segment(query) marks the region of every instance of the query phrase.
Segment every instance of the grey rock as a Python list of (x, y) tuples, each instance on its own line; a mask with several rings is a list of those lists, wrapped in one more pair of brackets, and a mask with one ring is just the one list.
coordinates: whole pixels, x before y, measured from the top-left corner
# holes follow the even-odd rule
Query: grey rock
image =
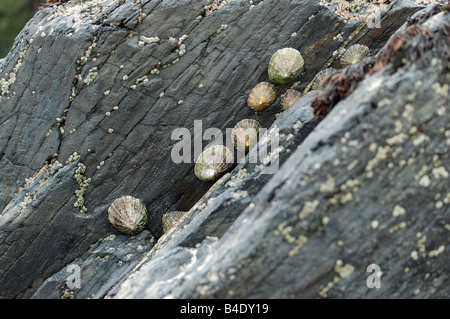
[[(225, 232), (212, 240), (206, 237), (202, 240), (197, 234), (211, 231), (195, 221), (210, 207), (211, 224), (221, 225), (229, 215), (224, 198), (226, 191), (219, 191), (220, 185), (205, 199), (210, 204), (201, 212), (194, 211), (170, 233), (172, 237), (157, 244), (162, 246), (123, 284), (111, 292), (110, 296), (118, 298), (338, 298), (449, 298), (448, 256), (447, 252), (449, 224), (448, 171), (449, 156), (448, 131), (448, 80), (449, 60), (441, 58), (436, 47), (424, 55), (425, 67), (417, 63), (395, 70), (392, 65), (366, 78), (350, 96), (338, 103), (332, 111), (306, 138), (272, 178), (250, 199), (240, 201), (239, 215)], [(380, 267), (381, 289), (369, 289), (367, 283), (374, 273), (369, 267), (373, 263)], [(443, 32), (449, 13), (431, 18), (428, 26), (435, 32)], [(179, 269), (163, 276), (152, 276), (165, 268), (164, 260)], [(192, 244), (188, 240), (191, 232), (198, 236)], [(409, 45), (413, 48), (421, 43), (412, 40)], [(253, 178), (253, 186), (259, 179)]]
[(112, 235), (100, 240), (95, 244), (82, 256), (74, 260), (60, 271), (48, 278), (31, 297), (33, 299), (57, 299), (61, 298), (82, 299), (92, 298), (94, 299), (103, 298), (110, 289), (121, 282), (131, 271), (138, 263), (145, 254), (153, 247), (155, 240), (149, 231), (144, 231), (139, 234), (131, 237), (127, 235)]

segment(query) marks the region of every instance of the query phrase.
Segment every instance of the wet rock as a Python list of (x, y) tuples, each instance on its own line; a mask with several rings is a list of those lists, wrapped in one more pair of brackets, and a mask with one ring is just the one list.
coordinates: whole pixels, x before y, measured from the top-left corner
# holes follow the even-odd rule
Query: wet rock
[[(226, 186), (219, 185), (205, 200), (208, 205), (200, 212), (194, 210), (170, 234), (170, 238), (155, 245), (154, 253), (124, 284), (111, 291), (110, 296), (118, 298), (268, 298), (447, 298), (449, 294), (448, 255), (444, 253), (448, 245), (449, 218), (448, 175), (446, 167), (449, 162), (448, 121), (448, 86), (450, 62), (436, 45), (423, 52), (420, 59), (414, 60), (415, 49), (424, 43), (419, 37), (405, 43), (406, 64), (399, 67), (393, 63), (377, 73), (367, 76), (349, 96), (341, 101), (318, 125), (256, 194), (246, 196), (233, 206), (228, 203)], [(425, 22), (437, 43), (446, 36), (449, 12), (436, 15)], [(224, 232), (214, 231), (229, 218), (229, 210), (239, 210), (238, 216)], [(262, 176), (253, 176), (252, 181), (233, 193), (241, 195), (245, 189), (250, 195)], [(151, 275), (162, 270), (163, 260), (179, 270), (159, 277)], [(209, 224), (199, 222), (207, 211)], [(232, 180), (240, 171), (235, 169), (227, 179)], [(213, 239), (199, 234), (214, 234)], [(381, 289), (373, 287), (378, 279)]]

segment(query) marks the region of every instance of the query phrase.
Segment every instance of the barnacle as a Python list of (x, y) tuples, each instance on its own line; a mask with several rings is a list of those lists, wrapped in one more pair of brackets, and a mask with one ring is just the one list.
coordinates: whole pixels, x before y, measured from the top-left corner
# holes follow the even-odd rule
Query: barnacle
[(122, 232), (129, 234), (137, 234), (143, 230), (147, 221), (147, 211), (146, 207), (142, 204), (140, 200), (134, 197), (130, 196), (122, 196), (124, 197), (117, 198), (110, 206), (108, 210), (108, 218), (112, 225), (117, 229)]
[(291, 48), (285, 48), (277, 51), (271, 58), (269, 63), (268, 72), (269, 77), (272, 82), (279, 84), (284, 84), (289, 82), (296, 78), (299, 75), (303, 68), (304, 64), (303, 58), (298, 50)]
[(232, 131), (232, 138), (233, 142), (237, 149), (247, 152), (250, 149), (258, 142), (260, 125), (256, 120), (250, 119), (245, 119), (238, 122)]
[(215, 145), (208, 148), (201, 153), (197, 159), (196, 164), (194, 170), (195, 175), (200, 179), (204, 181), (210, 181), (214, 180), (227, 170), (233, 165), (233, 154), (226, 146), (222, 145)]
[(317, 90), (321, 89), (325, 85), (326, 81), (332, 74), (336, 72), (336, 69), (332, 68), (327, 68), (323, 70), (316, 74), (315, 78), (313, 79), (313, 83), (311, 89), (313, 90)]
[(247, 103), (249, 107), (256, 111), (262, 111), (268, 107), (272, 104), (276, 97), (276, 91), (275, 86), (267, 82), (261, 82), (256, 85), (252, 90), (248, 96)]
[(357, 63), (361, 61), (366, 57), (368, 56), (370, 51), (368, 47), (364, 45), (356, 44), (351, 46), (346, 50), (342, 56), (340, 61), (343, 66), (346, 66)]
[(301, 97), (301, 93), (297, 91), (292, 89), (288, 89), (281, 97), (281, 107), (283, 111), (287, 110), (289, 108)]

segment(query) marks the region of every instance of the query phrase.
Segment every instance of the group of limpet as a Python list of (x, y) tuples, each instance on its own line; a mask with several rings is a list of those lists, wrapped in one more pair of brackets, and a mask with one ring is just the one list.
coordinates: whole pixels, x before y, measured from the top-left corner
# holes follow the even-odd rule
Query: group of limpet
[[(225, 145), (218, 145), (207, 148), (197, 159), (194, 171), (196, 176), (203, 181), (210, 181), (214, 180), (231, 168), (233, 160), (232, 152)], [(304, 65), (303, 58), (298, 50), (291, 48), (285, 48), (279, 50), (271, 57), (268, 68), (268, 75), (270, 80), (277, 84), (285, 84), (290, 82), (298, 76), (302, 70)], [(244, 152), (248, 152), (259, 140), (259, 131), (261, 127), (257, 121), (252, 119), (244, 119), (237, 123), (232, 132), (232, 141), (237, 149)], [(261, 82), (256, 85), (249, 94), (247, 101), (247, 105), (256, 112), (261, 112), (270, 106), (277, 97), (277, 92), (274, 84), (267, 82)], [(282, 102), (283, 108), (288, 108), (287, 103), (291, 104), (300, 96), (294, 93), (293, 95), (287, 95)]]
[[(108, 219), (115, 228), (124, 233), (134, 235), (143, 230), (148, 218), (146, 207), (137, 198), (130, 196), (124, 196), (115, 200), (108, 209)], [(234, 161), (233, 154), (225, 145), (214, 145), (203, 151), (198, 157), (194, 170), (195, 176), (204, 181), (212, 181), (216, 179), (232, 167)], [(304, 61), (299, 51), (292, 48), (285, 48), (277, 51), (270, 59), (268, 70), (269, 79), (276, 84), (286, 84), (295, 79), (303, 69)], [(243, 119), (237, 123), (232, 132), (232, 141), (237, 149), (247, 153), (259, 140), (259, 131), (261, 127), (257, 121), (252, 119)], [(261, 112), (271, 105), (277, 96), (276, 87), (268, 82), (261, 82), (256, 85), (249, 94), (247, 101), (248, 106), (257, 112)], [(340, 62), (344, 67), (362, 61), (369, 53), (368, 46), (356, 44), (349, 47), (342, 56)], [(318, 73), (313, 80), (311, 90), (321, 90), (325, 82), (336, 70), (332, 68), (326, 68)], [(283, 111), (289, 108), (297, 99), (301, 97), (301, 93), (289, 88), (281, 97), (281, 106)]]

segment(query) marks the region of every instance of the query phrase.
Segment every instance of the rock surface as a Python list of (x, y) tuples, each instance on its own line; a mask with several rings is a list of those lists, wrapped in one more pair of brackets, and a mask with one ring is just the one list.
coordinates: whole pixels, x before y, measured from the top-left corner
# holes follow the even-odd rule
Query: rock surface
[[(279, 48), (291, 46), (301, 50), (307, 68), (293, 87), (303, 92), (319, 70), (331, 66), (339, 69), (339, 48), (355, 43), (367, 44), (375, 55), (394, 32), (423, 5), (410, 1), (396, 1), (382, 12), (381, 28), (369, 28), (361, 19), (347, 22), (317, 1), (229, 1), (131, 1), (93, 0), (55, 5), (39, 12), (25, 27), (7, 58), (0, 62), (0, 176), (0, 297), (7, 298), (76, 298), (129, 297), (134, 298), (283, 297), (448, 297), (448, 181), (448, 61), (430, 48), (424, 66), (389, 66), (365, 79), (317, 125), (310, 106), (316, 92), (309, 92), (276, 119), (275, 115), (280, 111), (279, 101), (258, 115), (245, 105), (247, 95), (256, 83), (268, 80), (267, 65), (271, 55)], [(266, 163), (241, 163), (198, 203), (213, 183), (203, 183), (193, 175), (193, 164), (174, 164), (171, 158), (173, 128), (186, 127), (192, 134), (195, 120), (203, 120), (203, 130), (214, 126), (224, 131), (244, 118), (256, 118), (264, 128), (271, 126), (267, 142), (279, 136), (279, 146), (272, 148)], [(151, 213), (147, 232), (127, 239), (108, 224), (106, 209), (114, 199), (125, 195), (139, 197)], [(90, 285), (70, 292), (63, 288), (69, 264), (81, 265), (82, 278), (91, 278)], [(163, 236), (161, 222), (164, 212), (189, 211), (177, 226)], [(382, 267), (382, 289), (368, 289), (366, 267), (374, 262)], [(428, 20), (433, 34), (448, 27), (448, 12)], [(280, 169), (274, 174), (262, 174), (279, 159)], [(95, 258), (110, 250), (112, 258), (102, 264)], [(141, 247), (130, 261), (122, 256), (134, 247)], [(96, 242), (113, 234), (119, 235), (117, 240)], [(277, 86), (280, 96), (289, 86)], [(117, 261), (127, 262), (119, 269)]]

